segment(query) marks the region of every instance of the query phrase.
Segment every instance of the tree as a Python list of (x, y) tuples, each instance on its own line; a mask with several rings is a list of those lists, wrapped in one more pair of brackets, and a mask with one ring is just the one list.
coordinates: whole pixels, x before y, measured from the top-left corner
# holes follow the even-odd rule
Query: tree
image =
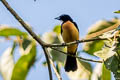
[[(36, 46), (40, 46), (41, 46), (43, 50), (46, 57), (46, 62), (44, 62), (44, 66), (45, 65), (47, 64), (49, 72), (50, 78), (50, 80), (54, 80), (52, 79), (52, 75), (51, 66), (52, 66), (55, 73), (59, 80), (62, 80), (62, 77), (60, 75), (60, 69), (63, 64), (65, 60), (66, 55), (70, 55), (65, 53), (65, 48), (63, 47), (74, 44), (85, 43), (83, 49), (84, 52), (93, 56), (97, 56), (101, 58), (101, 60), (100, 61), (89, 59), (71, 55), (69, 56), (77, 57), (79, 66), (78, 64), (79, 69), (74, 73), (72, 72), (68, 73), (68, 76), (72, 79), (80, 79), (80, 78), (84, 79), (99, 80), (99, 79), (104, 80), (110, 80), (111, 78), (111, 74), (109, 73), (113, 72), (115, 78), (118, 80), (120, 79), (120, 65), (119, 36), (119, 26), (120, 20), (116, 18), (110, 21), (103, 20), (98, 22), (89, 29), (88, 34), (86, 37), (86, 39), (81, 39), (81, 40), (69, 43), (66, 43), (62, 44), (62, 41), (60, 35), (60, 27), (58, 24), (53, 30), (53, 32), (50, 32), (43, 34), (43, 36), (39, 38), (32, 30), (29, 25), (24, 22), (19, 16), (10, 6), (6, 1), (7, 0), (0, 0), (11, 13), (19, 22), (25, 29), (28, 33), (22, 31), (16, 28), (14, 28), (7, 26), (2, 25), (0, 29), (0, 36), (3, 36), (5, 39), (10, 40), (12, 39), (13, 43), (13, 46), (7, 49), (3, 54), (0, 60), (0, 71), (2, 75), (5, 80), (25, 80), (26, 76), (30, 69), (36, 61), (36, 54), (37, 54), (36, 50)], [(21, 57), (19, 59), (15, 64), (14, 59), (14, 51), (16, 47), (17, 46), (18, 46), (20, 50)], [(92, 73), (92, 68), (90, 63), (88, 63), (88, 61), (92, 62), (96, 62), (98, 63)], [(11, 38), (11, 36), (14, 36), (14, 38)], [(56, 65), (54, 65), (54, 62), (56, 62)], [(36, 44), (37, 41), (39, 45)], [(42, 37), (43, 39), (43, 40), (41, 39)], [(99, 68), (99, 72), (98, 70)]]

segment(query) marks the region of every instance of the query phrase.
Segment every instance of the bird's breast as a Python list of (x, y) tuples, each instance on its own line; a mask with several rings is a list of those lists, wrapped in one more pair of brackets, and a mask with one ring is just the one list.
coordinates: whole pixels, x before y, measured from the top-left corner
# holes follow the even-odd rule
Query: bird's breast
[(79, 33), (77, 29), (73, 23), (69, 21), (65, 22), (62, 26), (62, 32), (63, 30), (62, 35), (63, 39), (66, 43), (74, 41), (79, 40)]

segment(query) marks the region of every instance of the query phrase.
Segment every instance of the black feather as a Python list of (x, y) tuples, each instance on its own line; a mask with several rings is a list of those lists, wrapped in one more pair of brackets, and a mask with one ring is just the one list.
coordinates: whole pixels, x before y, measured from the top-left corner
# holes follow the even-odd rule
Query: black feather
[(79, 33), (79, 29), (76, 23), (77, 22), (71, 22), (74, 24), (78, 31)]
[(65, 67), (64, 67), (66, 72), (72, 71), (76, 71), (77, 69), (77, 62), (76, 58), (71, 56), (67, 56)]

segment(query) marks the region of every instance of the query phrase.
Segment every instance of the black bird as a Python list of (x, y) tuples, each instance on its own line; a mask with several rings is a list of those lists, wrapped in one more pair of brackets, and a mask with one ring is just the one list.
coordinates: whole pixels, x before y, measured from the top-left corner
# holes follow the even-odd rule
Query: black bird
[[(64, 14), (54, 19), (60, 20), (64, 23), (61, 24), (61, 34), (63, 39), (65, 43), (67, 43), (79, 40), (79, 30), (77, 26), (77, 25), (69, 15)], [(76, 71), (77, 69), (77, 62), (76, 58), (68, 55), (66, 60), (65, 67), (64, 67), (66, 72), (72, 71)], [(76, 53), (78, 45), (76, 44), (68, 46), (67, 47), (67, 54), (76, 55)]]

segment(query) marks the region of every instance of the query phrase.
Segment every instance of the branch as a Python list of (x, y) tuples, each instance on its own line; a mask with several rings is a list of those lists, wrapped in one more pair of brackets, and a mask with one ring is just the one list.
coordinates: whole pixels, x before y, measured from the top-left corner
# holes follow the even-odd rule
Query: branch
[(47, 53), (50, 60), (50, 62), (56, 75), (58, 79), (58, 80), (62, 80), (61, 76), (60, 75), (56, 69), (51, 57), (47, 49), (45, 47), (46, 53)]
[(49, 73), (50, 79), (50, 80), (54, 80), (52, 78), (52, 73), (50, 64), (51, 60), (50, 60), (48, 55), (47, 52), (46, 48), (44, 46), (43, 49), (45, 53), (46, 58), (48, 66)]
[(7, 0), (1, 0), (1, 1), (8, 10), (16, 19), (20, 24), (21, 22), (21, 24), (28, 32), (33, 38), (34, 39), (41, 45), (44, 51), (45, 56), (47, 61), (48, 67), (49, 72), (50, 80), (54, 80), (52, 78), (52, 73), (50, 63), (48, 56), (45, 51), (45, 47), (42, 46), (46, 44), (32, 31), (29, 25), (26, 24), (21, 18), (22, 17), (18, 17), (20, 16), (12, 9), (8, 3), (8, 2), (5, 1)]
[(88, 39), (93, 38), (102, 34), (109, 31), (117, 28), (118, 26), (119, 28), (120, 23), (118, 21), (117, 23), (109, 27), (104, 29), (91, 34), (87, 35), (86, 38)]
[(84, 58), (80, 57), (74, 55), (68, 54), (67, 53), (62, 51), (52, 47), (50, 48), (53, 49), (66, 55), (68, 55), (82, 60), (94, 62), (101, 63), (103, 63), (103, 61), (100, 61), (89, 59)]
[[(45, 44), (45, 47), (62, 47), (71, 45), (75, 44), (79, 44), (80, 43), (93, 41), (102, 40), (108, 40), (108, 38), (94, 38), (90, 39), (84, 39), (80, 40), (67, 43), (57, 44)], [(110, 38), (111, 38), (111, 37), (110, 36)]]

